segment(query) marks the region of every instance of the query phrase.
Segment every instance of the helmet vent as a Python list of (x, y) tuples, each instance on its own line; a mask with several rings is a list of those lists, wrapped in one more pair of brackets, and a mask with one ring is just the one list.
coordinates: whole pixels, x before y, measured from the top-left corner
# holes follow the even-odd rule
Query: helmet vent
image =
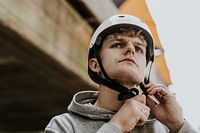
[(122, 18), (126, 16), (121, 15), (117, 17)]
[(97, 37), (96, 44), (96, 45), (100, 45), (101, 41), (101, 37)]

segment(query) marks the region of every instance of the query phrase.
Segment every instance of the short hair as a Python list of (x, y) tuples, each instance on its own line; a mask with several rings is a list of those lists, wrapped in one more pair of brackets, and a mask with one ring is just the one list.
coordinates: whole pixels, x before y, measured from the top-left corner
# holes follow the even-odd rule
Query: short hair
[(133, 30), (123, 31), (122, 29), (120, 33), (120, 31), (118, 32), (113, 33), (107, 36), (103, 41), (104, 42), (107, 38), (108, 36), (112, 36), (112, 34), (115, 38), (119, 35), (126, 35), (130, 37), (134, 37), (135, 36), (140, 38), (141, 40), (146, 42), (146, 41), (145, 37), (141, 34), (142, 32), (142, 30), (138, 31), (136, 31), (132, 29)]

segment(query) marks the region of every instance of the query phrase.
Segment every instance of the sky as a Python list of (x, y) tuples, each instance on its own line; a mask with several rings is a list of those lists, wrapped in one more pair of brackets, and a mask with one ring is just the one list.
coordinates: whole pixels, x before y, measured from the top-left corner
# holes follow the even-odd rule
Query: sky
[(200, 0), (146, 0), (149, 10), (156, 24), (158, 34), (162, 45), (165, 51), (165, 57), (168, 68), (170, 72), (170, 76), (173, 83), (169, 88), (172, 91), (176, 93), (177, 100), (182, 107), (184, 116), (196, 129), (200, 128), (200, 77), (199, 79), (200, 73), (200, 59), (198, 59), (200, 56), (200, 14), (199, 16), (200, 10)]

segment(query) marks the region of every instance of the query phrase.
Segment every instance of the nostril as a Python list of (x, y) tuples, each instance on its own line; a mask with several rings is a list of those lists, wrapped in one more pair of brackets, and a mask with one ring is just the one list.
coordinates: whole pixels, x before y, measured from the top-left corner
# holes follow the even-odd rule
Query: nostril
[(130, 54), (128, 53), (133, 54), (135, 53), (135, 49), (132, 47), (128, 47), (125, 52), (125, 55)]

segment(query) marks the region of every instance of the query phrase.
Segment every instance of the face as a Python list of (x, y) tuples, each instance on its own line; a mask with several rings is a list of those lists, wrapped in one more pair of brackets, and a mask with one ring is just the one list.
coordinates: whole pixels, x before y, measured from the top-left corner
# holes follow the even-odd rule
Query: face
[(147, 45), (145, 40), (141, 37), (138, 35), (131, 36), (123, 34), (120, 34), (116, 35), (110, 35), (104, 40), (100, 54), (101, 60), (104, 68), (108, 76), (121, 84), (129, 88), (139, 84), (144, 78), (145, 71), (146, 65), (146, 49)]

